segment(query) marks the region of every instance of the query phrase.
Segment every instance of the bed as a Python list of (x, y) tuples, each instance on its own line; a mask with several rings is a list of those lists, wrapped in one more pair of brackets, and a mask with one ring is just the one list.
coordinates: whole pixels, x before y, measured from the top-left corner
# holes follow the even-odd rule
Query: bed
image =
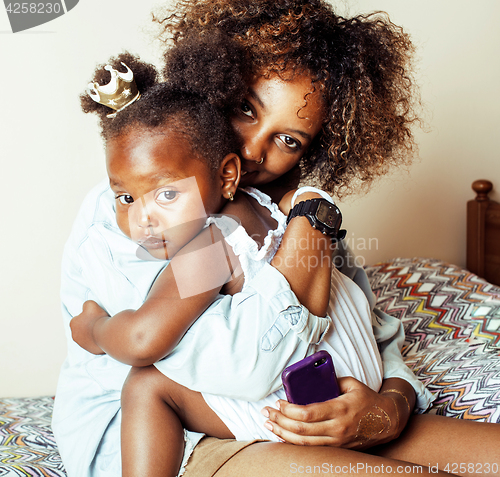
[[(467, 203), (467, 270), (436, 259), (422, 258), (399, 258), (365, 267), (379, 308), (403, 320), (406, 331), (406, 340), (403, 352), (406, 363), (435, 396), (434, 404), (428, 412), (457, 418), (500, 423), (500, 205), (487, 197), (493, 186), (490, 181), (477, 181), (472, 185), (477, 197)], [(53, 398), (48, 396), (36, 398), (0, 399), (0, 476), (66, 476), (50, 427)]]

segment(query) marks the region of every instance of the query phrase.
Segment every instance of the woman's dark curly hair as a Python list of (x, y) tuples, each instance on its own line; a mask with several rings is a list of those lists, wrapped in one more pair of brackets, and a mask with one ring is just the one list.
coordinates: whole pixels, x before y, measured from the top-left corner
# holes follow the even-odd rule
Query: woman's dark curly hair
[[(197, 84), (188, 80), (190, 73), (183, 63), (190, 53), (190, 46), (187, 41), (184, 46), (175, 49), (172, 58), (170, 76), (167, 82), (158, 82), (159, 74), (155, 68), (129, 53), (124, 53), (109, 60), (108, 64), (119, 71), (126, 72), (122, 62), (131, 69), (141, 97), (118, 113), (115, 118), (107, 118), (108, 114), (113, 112), (110, 108), (94, 101), (86, 92), (80, 96), (82, 111), (97, 113), (100, 119), (101, 133), (105, 141), (112, 139), (136, 129), (169, 128), (185, 136), (198, 158), (207, 162), (213, 171), (217, 168), (221, 161), (227, 154), (238, 151), (240, 144), (231, 126), (228, 112), (241, 103), (245, 92), (244, 79), (235, 80), (234, 72), (229, 79), (229, 65), (237, 61), (238, 47), (234, 47), (230, 54), (222, 55), (211, 63), (218, 69), (219, 75), (204, 75), (204, 80)], [(96, 68), (92, 81), (102, 85), (109, 83), (112, 75), (101, 65)], [(225, 46), (230, 51), (231, 44)]]
[(324, 95), (327, 111), (322, 130), (301, 162), (302, 177), (338, 195), (350, 192), (362, 183), (368, 185), (392, 166), (410, 163), (414, 146), (411, 126), (418, 119), (414, 112), (414, 89), (409, 69), (413, 48), (408, 36), (382, 13), (345, 18), (335, 14), (331, 6), (322, 0), (179, 0), (173, 13), (169, 12), (155, 18), (161, 25), (163, 38), (177, 44), (194, 32), (202, 32), (216, 28), (237, 41), (245, 50), (252, 73), (246, 77), (249, 82), (254, 75), (267, 76), (277, 73), (285, 79), (295, 72), (308, 74)]

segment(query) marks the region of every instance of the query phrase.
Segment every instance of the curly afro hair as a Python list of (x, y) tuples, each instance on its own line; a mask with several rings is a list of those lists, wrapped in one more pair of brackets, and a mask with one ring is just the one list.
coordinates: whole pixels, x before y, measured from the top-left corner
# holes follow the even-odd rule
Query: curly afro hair
[(415, 89), (411, 77), (410, 61), (413, 54), (413, 47), (408, 35), (395, 25), (382, 13), (345, 18), (336, 15), (331, 6), (323, 0), (179, 0), (174, 11), (155, 18), (162, 28), (162, 38), (177, 45), (195, 32), (202, 33), (216, 28), (233, 39), (245, 49), (251, 71), (245, 74), (248, 82), (255, 75), (268, 77), (276, 73), (286, 80), (294, 71), (308, 74), (324, 95), (326, 111), (323, 129), (300, 162), (302, 178), (340, 196), (359, 189), (360, 184), (368, 186), (377, 177), (387, 172), (390, 167), (410, 163), (415, 146), (411, 128), (418, 118), (415, 112)]
[[(223, 158), (229, 153), (238, 151), (240, 144), (231, 126), (227, 108), (231, 110), (241, 103), (245, 92), (244, 82), (242, 78), (236, 79), (233, 71), (229, 82), (228, 55), (221, 57), (219, 61), (213, 61), (213, 66), (226, 73), (217, 75), (202, 74), (198, 83), (189, 80), (191, 72), (184, 64), (185, 60), (191, 52), (189, 43), (176, 49), (172, 54), (171, 70), (167, 71), (169, 75), (168, 81), (158, 82), (159, 74), (153, 66), (128, 53), (124, 53), (109, 60), (108, 64), (118, 71), (126, 72), (122, 62), (133, 71), (136, 84), (141, 94), (140, 98), (117, 113), (115, 118), (106, 117), (112, 110), (106, 106), (96, 102), (86, 93), (79, 96), (84, 113), (95, 113), (99, 116), (102, 136), (107, 141), (135, 129), (169, 128), (187, 137), (193, 151), (200, 159), (206, 161), (212, 170), (216, 170)], [(110, 81), (111, 74), (101, 65), (96, 68), (92, 81), (102, 86)], [(236, 61), (239, 46), (232, 49), (231, 60)]]

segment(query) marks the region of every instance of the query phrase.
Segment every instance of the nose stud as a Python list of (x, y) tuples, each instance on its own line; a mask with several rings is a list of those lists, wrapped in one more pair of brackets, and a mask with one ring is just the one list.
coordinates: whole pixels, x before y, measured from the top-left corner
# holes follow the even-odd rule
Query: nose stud
[(258, 164), (262, 164), (264, 161), (264, 157), (261, 157), (260, 161), (255, 161), (257, 165)]

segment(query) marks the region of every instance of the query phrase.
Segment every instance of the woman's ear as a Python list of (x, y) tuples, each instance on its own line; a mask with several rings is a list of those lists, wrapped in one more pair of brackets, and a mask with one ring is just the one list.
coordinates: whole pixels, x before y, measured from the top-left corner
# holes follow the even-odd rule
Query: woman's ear
[(232, 198), (235, 194), (240, 180), (241, 172), (241, 162), (239, 156), (235, 153), (229, 153), (222, 161), (219, 169), (219, 173), (221, 182), (221, 193), (224, 198), (232, 200)]

